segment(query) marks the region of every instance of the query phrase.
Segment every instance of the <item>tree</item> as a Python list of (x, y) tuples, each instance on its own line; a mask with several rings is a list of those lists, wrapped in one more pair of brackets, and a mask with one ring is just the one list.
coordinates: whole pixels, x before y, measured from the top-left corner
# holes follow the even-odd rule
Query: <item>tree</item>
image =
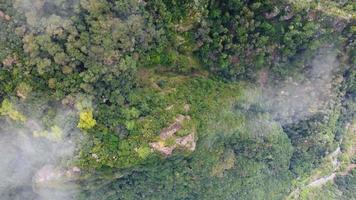
[(79, 117), (79, 122), (77, 127), (81, 129), (86, 130), (93, 128), (96, 124), (96, 120), (93, 117), (93, 115), (92, 110), (83, 110), (85, 111), (81, 111)]

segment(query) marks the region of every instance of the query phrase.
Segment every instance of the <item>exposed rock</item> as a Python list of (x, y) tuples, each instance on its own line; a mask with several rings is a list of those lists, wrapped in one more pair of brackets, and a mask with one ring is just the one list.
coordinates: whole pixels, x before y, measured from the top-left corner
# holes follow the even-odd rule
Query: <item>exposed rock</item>
[(7, 20), (5, 21), (10, 21), (11, 19), (11, 17), (3, 12), (3, 11), (0, 10), (0, 18)]
[(169, 139), (167, 138), (171, 137), (182, 128), (181, 124), (178, 122), (176, 122), (174, 123), (167, 128), (162, 131), (160, 135), (160, 137), (162, 140)]
[(167, 138), (171, 137), (177, 132), (182, 129), (182, 127), (181, 123), (186, 119), (190, 119), (190, 117), (188, 116), (179, 115), (175, 120), (176, 121), (167, 128), (163, 129), (164, 130), (160, 133), (160, 137), (162, 140), (169, 139)]
[[(174, 149), (179, 148), (185, 149), (190, 151), (194, 151), (196, 147), (196, 140), (194, 132), (190, 134), (182, 137), (176, 137), (175, 135), (178, 131), (182, 129), (182, 122), (185, 120), (190, 120), (190, 117), (188, 116), (179, 115), (175, 120), (175, 122), (171, 124), (168, 128), (166, 128), (159, 134), (160, 140), (161, 141), (150, 143), (150, 145), (152, 149), (161, 153), (166, 156), (167, 156), (171, 155)], [(173, 139), (174, 144), (168, 145), (166, 144), (169, 139)]]
[(176, 147), (176, 145), (170, 146), (171, 147), (167, 147), (161, 142), (153, 142), (155, 143), (150, 143), (150, 146), (155, 150), (163, 154), (164, 155), (168, 156), (172, 154), (173, 151)]
[(282, 15), (282, 20), (287, 21), (285, 20), (289, 20), (294, 16), (294, 12), (292, 11), (290, 6), (286, 6), (288, 7), (284, 7), (286, 8), (284, 9), (287, 14), (283, 16)]
[(288, 20), (290, 20), (294, 15), (294, 13), (291, 12), (286, 15), (281, 18), (285, 21)]
[(152, 149), (161, 153), (166, 156), (168, 156), (172, 154), (173, 150), (177, 149), (175, 148), (180, 148), (191, 151), (194, 151), (196, 147), (195, 134), (193, 133), (190, 134), (186, 136), (177, 138), (176, 137), (174, 145), (168, 146), (165, 143), (165, 141), (161, 141), (152, 143), (150, 143), (150, 145)]
[(271, 19), (277, 16), (280, 12), (280, 10), (276, 7), (274, 7), (273, 11), (268, 13), (264, 13), (264, 15), (267, 19)]
[(176, 143), (178, 146), (191, 151), (194, 151), (196, 147), (195, 137), (196, 136), (192, 133), (188, 135), (183, 137), (179, 138), (176, 139)]

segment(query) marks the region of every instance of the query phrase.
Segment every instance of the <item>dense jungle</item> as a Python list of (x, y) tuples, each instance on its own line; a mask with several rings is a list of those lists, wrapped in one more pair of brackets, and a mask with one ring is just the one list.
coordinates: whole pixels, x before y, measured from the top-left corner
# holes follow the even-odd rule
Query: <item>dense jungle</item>
[(356, 199), (356, 27), (356, 2), (348, 0), (71, 0), (0, 0), (0, 200), (241, 200), (313, 200)]

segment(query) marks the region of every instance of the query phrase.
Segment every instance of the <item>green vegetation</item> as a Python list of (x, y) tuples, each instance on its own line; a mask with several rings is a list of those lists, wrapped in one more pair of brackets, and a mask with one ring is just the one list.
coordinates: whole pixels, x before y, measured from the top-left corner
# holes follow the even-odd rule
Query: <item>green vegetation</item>
[(0, 108), (0, 114), (3, 115), (8, 116), (10, 119), (23, 122), (26, 121), (26, 117), (15, 109), (13, 104), (7, 99), (4, 99)]
[(335, 182), (329, 182), (324, 185), (320, 187), (309, 188), (304, 190), (300, 196), (300, 199), (307, 200), (311, 199), (322, 200), (327, 200), (338, 199), (342, 200), (353, 199), (356, 197), (355, 191), (351, 188), (354, 188), (356, 186), (355, 179), (355, 170), (353, 170), (353, 171), (346, 175), (342, 176), (337, 176), (334, 181)]
[(50, 131), (34, 131), (33, 133), (34, 137), (44, 137), (49, 139), (50, 140), (54, 141), (58, 141), (62, 139), (63, 135), (62, 130), (57, 126), (53, 126)]
[(84, 129), (89, 129), (93, 128), (96, 124), (95, 118), (94, 120), (93, 117), (92, 111), (81, 111), (79, 115), (79, 119), (78, 128), (82, 129), (86, 130)]
[[(44, 130), (32, 130), (34, 136), (46, 138), (54, 142), (65, 139), (61, 120), (73, 121), (74, 130), (84, 133), (69, 165), (81, 168), (81, 176), (77, 182), (81, 186), (77, 199), (232, 199), (285, 199), (296, 188), (303, 184), (318, 171), (329, 172), (324, 162), (328, 155), (340, 146), (344, 163), (354, 163), (350, 133), (345, 135), (347, 126), (355, 117), (356, 109), (355, 30), (354, 2), (258, 0), (149, 0), (60, 0), (5, 0), (0, 6), (0, 123), (22, 122), (15, 125), (26, 129), (32, 118), (38, 119)], [(288, 124), (274, 115), (277, 111), (266, 105), (268, 101), (280, 101), (267, 93), (287, 83), (298, 85), (294, 80), (303, 80), (321, 91), (319, 97), (327, 102), (325, 107), (295, 109), (288, 113)], [(355, 183), (354, 172), (335, 178), (335, 184), (328, 184), (314, 190), (305, 188), (299, 196), (303, 199), (351, 199), (356, 197), (352, 189)], [(325, 75), (322, 67), (313, 68), (313, 61), (319, 53), (333, 49), (335, 53), (336, 61), (330, 74)], [(152, 147), (153, 143), (166, 150), (172, 147), (173, 151), (165, 154)], [(327, 83), (319, 85), (309, 81), (323, 78), (330, 79)], [(61, 114), (59, 110), (67, 111), (65, 119), (55, 118)], [(186, 148), (189, 137), (194, 145), (192, 149)], [(320, 87), (325, 87), (332, 95), (325, 95)], [(309, 113), (299, 118), (300, 113)]]

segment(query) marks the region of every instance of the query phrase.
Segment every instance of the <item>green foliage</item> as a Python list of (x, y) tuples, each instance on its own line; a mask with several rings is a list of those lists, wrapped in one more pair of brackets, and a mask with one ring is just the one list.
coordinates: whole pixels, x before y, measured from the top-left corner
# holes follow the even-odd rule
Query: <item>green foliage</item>
[[(296, 149), (293, 156), (291, 164), (291, 168), (294, 173), (301, 175), (307, 172), (313, 168), (319, 165), (321, 160), (325, 155), (327, 151), (331, 153), (333, 146), (332, 147), (333, 139), (333, 132), (326, 133), (324, 127), (321, 117), (323, 116), (319, 115), (320, 116), (314, 116), (313, 118), (301, 121), (295, 124), (291, 124), (284, 128), (293, 142)], [(332, 124), (328, 124), (327, 128), (331, 128), (331, 132), (336, 128), (331, 125)], [(319, 142), (308, 142), (314, 140)], [(326, 137), (328, 133), (330, 136)], [(323, 123), (328, 123), (327, 121)]]
[(31, 93), (32, 89), (33, 88), (29, 85), (23, 82), (22, 82), (17, 86), (16, 90), (17, 96), (21, 98), (26, 99), (29, 94)]
[(79, 128), (85, 130), (93, 128), (96, 124), (96, 120), (93, 117), (93, 112), (91, 110), (87, 110), (85, 111), (81, 111), (79, 115), (79, 122), (77, 126)]
[[(57, 141), (64, 137), (57, 123), (55, 107), (67, 109), (80, 114), (67, 119), (78, 122), (77, 127), (86, 133), (75, 158), (84, 175), (80, 182), (84, 186), (81, 199), (283, 199), (292, 188), (295, 178), (307, 176), (336, 145), (343, 137), (346, 123), (355, 118), (355, 97), (354, 42), (350, 42), (355, 31), (347, 16), (353, 11), (352, 3), (307, 1), (256, 0), (252, 1), (234, 0), (152, 0), (148, 1), (134, 0), (73, 0), (49, 1), (27, 0), (27, 8), (22, 0), (6, 0), (0, 4), (0, 98), (1, 102), (0, 115), (25, 123), (27, 116), (39, 115), (45, 131), (38, 131), (33, 134)], [(337, 105), (332, 105), (325, 111), (282, 127), (258, 102), (259, 91), (253, 89), (261, 71), (268, 73), (267, 82), (271, 79), (288, 77), (308, 69), (306, 62), (319, 48), (332, 42), (340, 53), (339, 59), (345, 69), (338, 93)], [(150, 143), (160, 140), (158, 135), (181, 115), (189, 117), (175, 135), (164, 141), (170, 146), (175, 144), (175, 139), (193, 133), (197, 138), (197, 145), (193, 153), (178, 149), (169, 157), (163, 157), (151, 149)], [(347, 185), (353, 186), (353, 179), (348, 176), (337, 178), (338, 189), (346, 194), (349, 199), (354, 198)], [(36, 103), (44, 109), (39, 114), (31, 111)], [(102, 175), (88, 180), (89, 173)], [(10, 100), (20, 98), (15, 105)], [(248, 81), (231, 82), (244, 79)]]
[[(282, 71), (286, 66), (281, 64), (294, 60), (295, 57), (306, 51), (320, 47), (324, 37), (330, 36), (330, 32), (327, 28), (329, 24), (322, 23), (323, 16), (316, 12), (311, 17), (308, 10), (314, 10), (316, 5), (311, 3), (308, 8), (299, 9), (282, 1), (256, 1), (248, 2), (240, 0), (234, 1), (211, 1), (209, 5), (209, 13), (206, 19), (206, 23), (202, 23), (196, 30), (197, 40), (204, 45), (197, 50), (197, 54), (209, 70), (225, 78), (234, 80), (250, 78), (254, 79), (256, 75), (255, 71), (264, 68), (274, 68), (274, 70)], [(314, 16), (314, 20), (309, 18)]]
[(6, 99), (4, 101), (3, 99), (0, 109), (0, 115), (3, 115), (8, 117), (13, 120), (17, 121), (24, 122), (26, 121), (26, 117), (21, 113), (15, 109), (14, 105), (12, 104), (10, 100)]
[(57, 142), (62, 140), (63, 138), (63, 133), (61, 129), (57, 126), (52, 126), (50, 131), (37, 131), (33, 132), (34, 137), (43, 137), (49, 139), (49, 140)]
[(310, 188), (303, 190), (300, 196), (300, 199), (307, 200), (329, 200), (338, 199), (343, 200), (354, 199), (356, 196), (354, 189), (356, 183), (356, 179), (354, 174), (355, 169), (353, 171), (345, 175), (341, 176), (337, 176), (333, 182), (326, 183), (326, 184), (320, 187), (316, 187)]
[(151, 153), (151, 149), (148, 147), (141, 147), (137, 149), (137, 153), (138, 153), (140, 158), (142, 159), (146, 159)]
[[(204, 199), (233, 199), (237, 196), (242, 199), (263, 199), (267, 198), (274, 199), (281, 199), (289, 190), (291, 175), (288, 170), (292, 149), (289, 139), (279, 126), (265, 116), (260, 116), (261, 122), (267, 123), (252, 122), (247, 125), (243, 119), (244, 115), (238, 110), (231, 111), (231, 104), (226, 102), (227, 98), (230, 93), (223, 93), (224, 89), (220, 88), (221, 96), (226, 99), (217, 98), (217, 106), (210, 105), (208, 113), (202, 112), (196, 115), (207, 122), (200, 121), (200, 134), (198, 142), (198, 149), (192, 154), (185, 156), (175, 156), (165, 159), (152, 159), (147, 162), (135, 172), (130, 173), (112, 182), (109, 186), (115, 188), (115, 193), (111, 190), (96, 190), (92, 187), (88, 193), (83, 193), (83, 198), (95, 199), (104, 196), (108, 198), (136, 199), (144, 197), (148, 199), (183, 199), (187, 198)], [(198, 90), (192, 97), (191, 108), (195, 109), (194, 98), (200, 99)], [(259, 126), (257, 135), (252, 134), (251, 126)], [(200, 85), (210, 85), (202, 80), (196, 80)], [(247, 121), (253, 120), (257, 116), (251, 116)], [(190, 88), (194, 88), (195, 84), (189, 83)], [(219, 118), (229, 112), (228, 117)], [(209, 96), (214, 99), (214, 91)], [(217, 168), (221, 168), (220, 172), (216, 174)], [(200, 105), (210, 101), (206, 99)], [(217, 89), (210, 83), (211, 88)], [(209, 94), (209, 90), (203, 90)], [(269, 123), (275, 124), (269, 127)], [(225, 162), (225, 166), (220, 166)]]

